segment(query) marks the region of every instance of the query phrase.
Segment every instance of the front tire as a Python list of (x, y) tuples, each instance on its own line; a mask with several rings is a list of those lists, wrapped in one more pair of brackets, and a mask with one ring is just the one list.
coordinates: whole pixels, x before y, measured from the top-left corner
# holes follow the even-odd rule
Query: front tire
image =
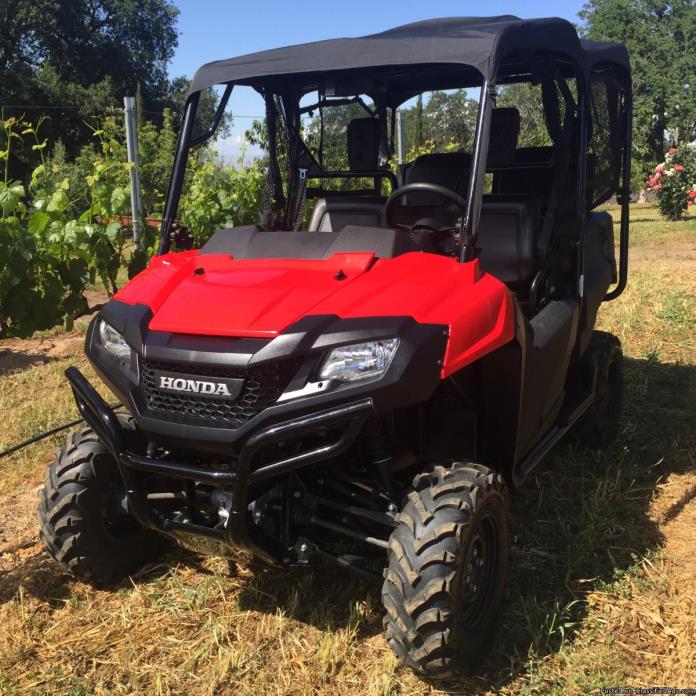
[(458, 463), (449, 467), (435, 466), (433, 471), (419, 475), (398, 518), (399, 525), (391, 535), (382, 598), (387, 613), (384, 622), (388, 643), (399, 658), (420, 674), (438, 678), (446, 678), (472, 671), (487, 652), (498, 625), (498, 618), (506, 589), (509, 560), (509, 533), (505, 489), (501, 476), (480, 464)]
[[(157, 556), (163, 545), (163, 539), (157, 533), (142, 527), (128, 512), (125, 500), (125, 490), (114, 458), (89, 427), (83, 426), (69, 436), (54, 460), (47, 468), (38, 508), (40, 535), (48, 553), (67, 571), (83, 580), (98, 586), (109, 586), (134, 573)], [(132, 421), (124, 418), (120, 424), (127, 430), (134, 430)]]

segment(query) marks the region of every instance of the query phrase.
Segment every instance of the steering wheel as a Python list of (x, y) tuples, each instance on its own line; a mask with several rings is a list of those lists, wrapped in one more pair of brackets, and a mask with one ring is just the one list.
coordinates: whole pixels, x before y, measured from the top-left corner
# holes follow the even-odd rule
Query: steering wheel
[(455, 227), (451, 224), (441, 224), (442, 222), (430, 217), (421, 218), (411, 225), (395, 222), (396, 209), (403, 206), (402, 199), (405, 195), (415, 193), (426, 193), (441, 197), (461, 212), (461, 216), (465, 215), (467, 203), (465, 199), (456, 192), (446, 187), (426, 182), (418, 182), (405, 185), (393, 191), (385, 203), (385, 215), (387, 226), (403, 229), (412, 235), (424, 232), (433, 240), (436, 246), (440, 246), (444, 238), (452, 239)]

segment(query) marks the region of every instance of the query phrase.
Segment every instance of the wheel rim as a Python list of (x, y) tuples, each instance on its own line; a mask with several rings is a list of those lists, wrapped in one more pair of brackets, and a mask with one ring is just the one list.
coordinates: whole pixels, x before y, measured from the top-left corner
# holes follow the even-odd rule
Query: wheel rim
[(499, 538), (499, 530), (497, 521), (491, 512), (479, 518), (471, 533), (465, 554), (460, 591), (462, 614), (462, 625), (468, 628), (475, 626), (484, 618), (492, 598), (498, 573), (500, 545)]

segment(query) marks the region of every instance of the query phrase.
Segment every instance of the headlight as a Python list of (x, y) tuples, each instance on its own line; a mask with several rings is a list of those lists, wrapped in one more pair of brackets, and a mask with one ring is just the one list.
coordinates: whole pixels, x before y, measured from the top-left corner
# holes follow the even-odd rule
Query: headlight
[(102, 345), (113, 354), (120, 358), (125, 358), (129, 357), (131, 353), (131, 349), (121, 334), (109, 324), (101, 319), (99, 329), (99, 334)]
[(383, 376), (389, 367), (399, 346), (399, 339), (393, 337), (392, 339), (373, 341), (345, 346), (334, 349), (323, 364), (319, 377), (322, 380), (335, 380), (350, 382)]

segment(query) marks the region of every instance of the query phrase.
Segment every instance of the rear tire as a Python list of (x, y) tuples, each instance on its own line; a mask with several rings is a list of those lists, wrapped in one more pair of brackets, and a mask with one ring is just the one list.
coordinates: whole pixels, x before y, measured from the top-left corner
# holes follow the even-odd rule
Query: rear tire
[(610, 445), (616, 438), (618, 434), (623, 401), (624, 384), (623, 363), (623, 355), (620, 340), (612, 334), (600, 331), (594, 331), (587, 352), (587, 358), (595, 361), (597, 368), (597, 386), (595, 400), (579, 421), (575, 429), (574, 439), (586, 447), (593, 449), (603, 449)]
[[(48, 552), (63, 569), (84, 580), (98, 586), (109, 586), (134, 573), (156, 557), (163, 547), (164, 539), (154, 531), (143, 528), (128, 512), (125, 500), (125, 489), (114, 458), (89, 427), (84, 426), (69, 435), (54, 460), (47, 468), (38, 508), (41, 538)], [(127, 430), (135, 430), (131, 419), (120, 418), (122, 427)]]
[(437, 678), (448, 678), (473, 670), (488, 651), (496, 629), (507, 582), (509, 559), (509, 536), (505, 489), (501, 476), (480, 464), (458, 463), (449, 467), (435, 466), (433, 471), (419, 475), (398, 518), (399, 525), (391, 535), (382, 598), (387, 613), (384, 620), (387, 641), (398, 657), (420, 674)]

